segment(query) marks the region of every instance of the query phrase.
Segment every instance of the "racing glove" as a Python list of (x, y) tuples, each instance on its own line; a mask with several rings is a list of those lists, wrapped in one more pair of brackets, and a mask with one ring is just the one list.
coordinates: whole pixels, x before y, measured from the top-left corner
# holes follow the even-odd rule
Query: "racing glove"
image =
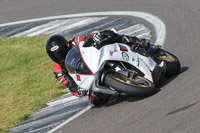
[(105, 39), (105, 38), (102, 34), (101, 32), (97, 32), (99, 33), (95, 33), (93, 36), (93, 40), (95, 44), (99, 44), (101, 41)]
[[(104, 41), (105, 42), (111, 38), (115, 37), (117, 35), (114, 31), (110, 30), (103, 30), (105, 31), (98, 32), (93, 35), (93, 39), (94, 43), (99, 44)], [(110, 43), (110, 41), (106, 42), (109, 43)]]

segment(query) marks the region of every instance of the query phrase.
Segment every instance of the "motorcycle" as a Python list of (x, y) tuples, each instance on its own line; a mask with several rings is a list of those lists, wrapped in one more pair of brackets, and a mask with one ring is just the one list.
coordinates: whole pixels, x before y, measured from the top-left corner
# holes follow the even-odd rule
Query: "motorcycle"
[(106, 103), (110, 96), (114, 94), (122, 94), (138, 96), (150, 96), (156, 92), (156, 85), (161, 77), (171, 77), (176, 75), (179, 73), (181, 66), (179, 59), (174, 55), (169, 52), (164, 50), (157, 46), (152, 45), (147, 49), (136, 47), (134, 49), (129, 46), (125, 44), (117, 43), (107, 45), (97, 48), (94, 46), (85, 46), (84, 40), (77, 46), (70, 50), (66, 57), (65, 61), (65, 65), (70, 75), (77, 84), (79, 88), (85, 89), (89, 91), (89, 97), (92, 103), (97, 106)]

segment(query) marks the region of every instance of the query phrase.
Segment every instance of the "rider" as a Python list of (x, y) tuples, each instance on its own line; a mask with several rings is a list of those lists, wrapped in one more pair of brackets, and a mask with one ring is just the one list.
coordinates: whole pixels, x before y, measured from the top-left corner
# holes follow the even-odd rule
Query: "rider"
[[(68, 43), (67, 41), (63, 36), (59, 35), (52, 35), (48, 40), (46, 45), (46, 49), (47, 53), (52, 60), (54, 61), (53, 64), (53, 72), (56, 79), (61, 83), (67, 87), (69, 87), (69, 89), (73, 96), (74, 95), (80, 95), (81, 93), (80, 89), (79, 92), (75, 83), (71, 77), (69, 75), (65, 67), (64, 62), (66, 56), (69, 50), (75, 46), (76, 45), (77, 45), (82, 41), (84, 41), (85, 36), (75, 37), (71, 38)], [(55, 50), (57, 46), (60, 49)]]
[(52, 60), (54, 61), (53, 66), (53, 70), (54, 74), (57, 79), (58, 80), (67, 87), (69, 87), (70, 92), (74, 95), (81, 96), (82, 96), (86, 95), (87, 91), (85, 90), (80, 90), (76, 84), (70, 76), (67, 71), (64, 64), (65, 58), (70, 49), (77, 45), (82, 41), (85, 41), (85, 46), (92, 44), (97, 48), (99, 48), (103, 46), (103, 45), (115, 43), (123, 43), (129, 45), (132, 49), (137, 46), (138, 47), (146, 48), (146, 50), (149, 46), (149, 40), (144, 39), (140, 39), (135, 36), (120, 35), (114, 30), (109, 30), (99, 31), (99, 30), (91, 33), (87, 36), (83, 36), (75, 37), (71, 38), (68, 43), (67, 41), (63, 36), (59, 35), (54, 35), (49, 38), (46, 44), (46, 49), (47, 53)]

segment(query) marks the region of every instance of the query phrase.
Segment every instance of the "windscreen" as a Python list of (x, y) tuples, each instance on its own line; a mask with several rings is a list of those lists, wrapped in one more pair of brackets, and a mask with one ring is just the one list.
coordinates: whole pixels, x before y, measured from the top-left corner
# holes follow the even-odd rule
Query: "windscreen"
[(85, 74), (92, 74), (91, 72), (85, 64), (82, 58), (80, 53), (79, 48), (80, 47), (76, 46), (70, 50), (67, 55), (65, 59), (65, 66), (68, 71), (68, 72), (72, 73)]

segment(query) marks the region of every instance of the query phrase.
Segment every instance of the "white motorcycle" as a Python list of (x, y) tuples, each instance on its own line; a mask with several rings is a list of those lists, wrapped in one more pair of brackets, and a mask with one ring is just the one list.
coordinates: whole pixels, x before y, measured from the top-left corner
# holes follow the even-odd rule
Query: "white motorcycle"
[[(176, 75), (179, 73), (181, 65), (177, 57), (170, 53), (154, 45), (150, 45), (148, 50), (137, 47), (135, 47), (133, 51), (129, 46), (125, 44), (117, 43), (106, 45), (98, 49), (93, 46), (85, 47), (83, 41), (77, 46), (70, 50), (66, 57), (65, 61), (65, 65), (70, 75), (79, 87), (80, 88), (89, 90), (89, 96), (91, 99), (91, 101), (95, 106), (105, 103), (111, 95), (116, 94), (124, 94), (138, 96), (149, 96), (155, 93), (157, 83), (162, 76), (169, 77)], [(90, 97), (93, 96), (93, 98)]]

